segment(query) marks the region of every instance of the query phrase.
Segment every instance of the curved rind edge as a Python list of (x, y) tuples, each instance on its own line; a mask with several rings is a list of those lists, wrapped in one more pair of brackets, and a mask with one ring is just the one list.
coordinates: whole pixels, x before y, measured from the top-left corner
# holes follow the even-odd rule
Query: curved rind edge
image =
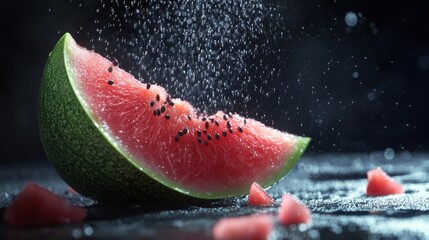
[(269, 182), (261, 185), (264, 188), (270, 187), (276, 183), (281, 181), (292, 168), (295, 164), (301, 157), (305, 151), (309, 144), (311, 140), (311, 138), (307, 137), (303, 137), (297, 136), (297, 138), (295, 148), (293, 153), (288, 158), (285, 162), (285, 166), (284, 166), (282, 171), (281, 171), (271, 179), (273, 180)]
[[(135, 203), (152, 205), (169, 204), (185, 204), (200, 203), (202, 200), (181, 193), (168, 188), (146, 175), (134, 166), (111, 146), (88, 116), (78, 99), (71, 86), (67, 70), (67, 43), (72, 37), (67, 32), (58, 42), (50, 54), (45, 67), (41, 83), (38, 104), (38, 111), (39, 133), (48, 158), (65, 182), (80, 193), (101, 202), (118, 204), (127, 203)], [(81, 153), (77, 157), (76, 152)]]

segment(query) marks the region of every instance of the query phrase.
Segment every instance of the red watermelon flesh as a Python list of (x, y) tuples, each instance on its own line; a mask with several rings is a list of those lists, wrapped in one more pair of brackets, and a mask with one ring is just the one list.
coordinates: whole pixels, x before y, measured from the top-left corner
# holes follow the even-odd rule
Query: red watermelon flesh
[(46, 189), (34, 183), (28, 183), (24, 189), (16, 198), (12, 203), (10, 207), (6, 209), (4, 216), (5, 221), (14, 227), (37, 227), (57, 225), (69, 223), (75, 223), (83, 221), (86, 217), (87, 213), (85, 209), (80, 207), (71, 205), (66, 202), (67, 201)]
[(263, 240), (267, 239), (273, 227), (273, 221), (272, 216), (266, 215), (258, 215), (256, 214), (254, 215), (238, 217), (224, 218), (217, 222), (213, 229), (212, 233), (214, 239), (219, 240)]
[(367, 172), (368, 183), (367, 188), (366, 195), (369, 196), (380, 196), (396, 194), (403, 194), (404, 190), (401, 184), (396, 181), (388, 175), (379, 167)]
[(255, 182), (251, 185), (251, 186), (248, 197), (248, 205), (251, 206), (257, 206), (270, 205), (274, 204), (274, 200), (260, 185)]
[(147, 174), (165, 185), (192, 196), (204, 198), (222, 198), (246, 193), (250, 184), (255, 181), (266, 187), (277, 181), (289, 170), (302, 154), (310, 140), (273, 129), (257, 121), (234, 114), (227, 114), (221, 111), (209, 116), (201, 116), (188, 102), (173, 98), (162, 87), (152, 84), (142, 83), (110, 61), (95, 53), (78, 46), (72, 39), (67, 47), (68, 55), (69, 75), (74, 89), (88, 114), (92, 117), (102, 130), (103, 135), (111, 141), (114, 147), (130, 160), (136, 166)]
[(282, 196), (282, 200), (278, 215), (280, 223), (285, 225), (309, 223), (311, 220), (311, 211), (308, 209), (309, 208), (289, 194), (285, 194)]

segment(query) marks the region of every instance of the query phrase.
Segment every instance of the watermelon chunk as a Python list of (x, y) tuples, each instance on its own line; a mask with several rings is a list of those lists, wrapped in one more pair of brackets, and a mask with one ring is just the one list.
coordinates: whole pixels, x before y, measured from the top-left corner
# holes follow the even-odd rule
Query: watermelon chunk
[(260, 185), (255, 182), (251, 185), (248, 197), (248, 205), (251, 206), (257, 206), (270, 205), (274, 204), (274, 200)]
[(87, 217), (87, 212), (85, 209), (78, 206), (74, 206), (67, 203), (66, 200), (60, 197), (48, 190), (34, 183), (29, 182), (22, 192), (18, 195), (9, 208), (6, 209), (4, 216), (5, 221), (14, 227), (36, 227), (57, 225), (69, 223), (77, 223), (82, 221)]
[(396, 181), (388, 175), (379, 167), (367, 172), (367, 176), (368, 182), (366, 193), (367, 196), (382, 196), (396, 194), (402, 194), (404, 193), (404, 189), (401, 184)]
[(201, 116), (188, 102), (171, 97), (162, 87), (154, 84), (142, 83), (120, 68), (116, 62), (112, 62), (94, 52), (79, 46), (69, 34), (65, 34), (56, 45), (50, 56), (46, 65), (39, 98), (39, 124), (41, 138), (49, 159), (68, 184), (81, 194), (94, 198), (99, 201), (149, 204), (153, 203), (189, 201), (195, 198), (202, 199), (215, 199), (245, 195), (250, 185), (256, 180), (263, 187), (267, 187), (275, 183), (287, 173), (303, 153), (309, 142), (309, 138), (297, 136), (268, 127), (258, 121), (235, 114), (229, 114), (219, 111), (212, 115)]
[(282, 197), (282, 200), (278, 215), (280, 223), (285, 225), (296, 224), (302, 224), (309, 223), (311, 220), (311, 212), (308, 208), (308, 207), (292, 196), (288, 194), (284, 194)]
[(266, 215), (260, 215), (256, 214), (254, 215), (247, 216), (228, 218), (224, 218), (218, 221), (212, 230), (213, 238), (217, 240), (262, 240), (267, 239), (273, 227), (273, 220), (272, 216)]

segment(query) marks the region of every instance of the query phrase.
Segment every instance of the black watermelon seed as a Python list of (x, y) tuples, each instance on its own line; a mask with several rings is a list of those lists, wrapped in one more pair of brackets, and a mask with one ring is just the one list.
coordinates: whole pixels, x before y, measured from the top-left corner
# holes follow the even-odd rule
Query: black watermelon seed
[(217, 132), (215, 135), (215, 137), (218, 141), (220, 137), (220, 136)]
[(209, 122), (206, 121), (205, 124), (205, 128), (208, 129), (209, 127)]
[(108, 69), (108, 72), (112, 72), (113, 70), (112, 66), (111, 68), (110, 66)]
[(170, 101), (167, 103), (171, 106), (174, 106), (174, 102)]
[(157, 116), (160, 116), (161, 112), (161, 111), (162, 110), (158, 109), (155, 111), (157, 112)]
[(112, 80), (108, 80), (107, 84), (108, 82), (108, 85), (113, 85), (114, 83), (114, 81)]
[(217, 121), (216, 121), (213, 123), (217, 126), (219, 126), (219, 122)]
[(163, 105), (161, 108), (161, 113), (164, 113), (166, 109), (167, 108)]
[(175, 137), (175, 141), (178, 142), (179, 140), (179, 135), (176, 135)]
[(207, 132), (204, 128), (203, 130), (203, 133), (206, 134), (207, 134)]
[(146, 86), (147, 89), (150, 89), (151, 85), (150, 83), (147, 83)]
[(202, 141), (200, 137), (197, 137), (197, 140), (200, 144)]
[(231, 119), (233, 117), (231, 113), (228, 113), (228, 115)]
[(185, 134), (181, 131), (179, 131), (178, 134), (179, 136), (183, 136)]
[(156, 96), (156, 101), (160, 101), (160, 97), (158, 93)]
[(185, 134), (189, 131), (187, 130), (189, 129), (185, 128), (181, 131)]
[(213, 118), (209, 118), (209, 121), (212, 123), (214, 123), (214, 119)]
[(237, 129), (239, 132), (243, 132), (243, 129), (241, 127), (237, 127)]
[(170, 102), (170, 96), (167, 96), (166, 101), (166, 102)]
[(205, 143), (203, 144), (208, 145), (208, 141), (207, 140), (203, 142)]
[(213, 139), (212, 138), (210, 134), (208, 135), (207, 136), (208, 141), (209, 140)]
[(226, 120), (228, 119), (227, 115), (223, 115), (223, 119)]
[(168, 119), (166, 120), (170, 119), (170, 117), (167, 113), (164, 117), (166, 118), (164, 119)]
[(153, 110), (153, 114), (156, 116), (157, 115), (157, 111), (155, 110)]
[(113, 66), (118, 66), (118, 62), (116, 60), (114, 61), (113, 62)]
[(153, 107), (155, 103), (154, 101), (151, 101), (150, 104), (151, 107)]
[(231, 124), (229, 120), (227, 123), (227, 127), (230, 128), (231, 128)]
[(232, 135), (233, 131), (230, 127), (229, 131)]
[(202, 121), (206, 121), (206, 117), (204, 117), (203, 116)]
[(201, 136), (201, 131), (199, 130), (197, 130), (197, 134), (200, 138)]
[(246, 124), (246, 119), (244, 119), (244, 124)]
[(227, 136), (227, 132), (225, 131), (222, 132), (223, 137), (226, 137)]
[(189, 115), (187, 116), (188, 120), (191, 120), (191, 117)]

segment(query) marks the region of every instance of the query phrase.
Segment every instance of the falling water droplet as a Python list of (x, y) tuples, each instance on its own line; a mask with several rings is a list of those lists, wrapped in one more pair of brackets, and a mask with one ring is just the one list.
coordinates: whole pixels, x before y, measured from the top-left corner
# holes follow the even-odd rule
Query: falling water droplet
[(386, 148), (384, 152), (384, 158), (387, 160), (392, 160), (395, 156), (395, 151), (391, 148)]
[(347, 25), (347, 26), (352, 27), (354, 27), (358, 22), (358, 17), (355, 12), (349, 11), (351, 12), (347, 12), (345, 16), (345, 21)]

